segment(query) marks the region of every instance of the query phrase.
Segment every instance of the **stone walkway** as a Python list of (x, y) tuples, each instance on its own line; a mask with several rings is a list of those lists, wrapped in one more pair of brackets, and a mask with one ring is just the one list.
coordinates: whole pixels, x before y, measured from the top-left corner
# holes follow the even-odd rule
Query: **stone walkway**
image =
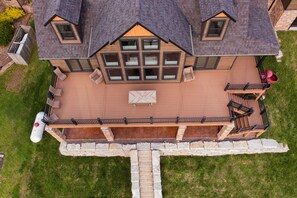
[(271, 139), (253, 139), (255, 140), (239, 141), (223, 141), (219, 142), (203, 141), (172, 143), (148, 143), (128, 144), (106, 143), (70, 143), (62, 142), (59, 149), (62, 155), (71, 156), (87, 156), (110, 157), (118, 156), (125, 157), (130, 157), (131, 163), (131, 172), (132, 194), (134, 198), (150, 197), (161, 198), (162, 196), (161, 174), (160, 167), (160, 156), (218, 156), (227, 155), (250, 154), (277, 153), (284, 153), (289, 150), (288, 146)]

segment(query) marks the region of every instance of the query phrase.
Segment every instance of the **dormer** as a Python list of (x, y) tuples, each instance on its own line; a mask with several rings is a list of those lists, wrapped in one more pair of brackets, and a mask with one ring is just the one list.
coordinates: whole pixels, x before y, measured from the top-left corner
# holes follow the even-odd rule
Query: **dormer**
[(235, 11), (234, 4), (233, 0), (217, 0), (213, 1), (205, 0), (200, 0), (201, 19), (202, 25), (202, 40), (223, 40), (225, 34), (231, 20), (235, 22), (236, 22), (237, 16)]
[(82, 42), (80, 32), (80, 18), (82, 6), (82, 0), (53, 0), (49, 2), (49, 4), (45, 17), (44, 26), (51, 24), (52, 27), (57, 36), (57, 37), (61, 43), (62, 44), (73, 44), (80, 43)]

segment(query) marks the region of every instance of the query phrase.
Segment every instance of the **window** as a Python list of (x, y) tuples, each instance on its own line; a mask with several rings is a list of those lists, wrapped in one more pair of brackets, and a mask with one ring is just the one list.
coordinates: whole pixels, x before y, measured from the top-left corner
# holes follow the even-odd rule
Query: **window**
[(168, 52), (164, 53), (164, 63), (165, 67), (167, 65), (174, 66), (175, 64), (175, 66), (179, 65), (180, 57), (180, 53), (178, 52)]
[(207, 37), (221, 37), (221, 34), (223, 30), (224, 26), (224, 25), (226, 22), (226, 20), (211, 20), (209, 23), (208, 31), (207, 33)]
[(105, 64), (105, 66), (109, 67), (120, 66), (118, 54), (114, 53), (116, 54), (102, 54), (102, 57)]
[(123, 61), (125, 66), (137, 66), (141, 65), (139, 63), (139, 54), (137, 53), (128, 53), (130, 54), (125, 54), (121, 55), (123, 56)]
[(71, 24), (60, 24), (56, 23), (55, 26), (56, 26), (59, 33), (63, 41), (64, 40), (77, 40), (77, 38), (76, 38), (72, 27)]
[(159, 78), (159, 69), (157, 68), (146, 68), (144, 69), (145, 75), (145, 80), (158, 80)]
[(220, 57), (198, 57), (195, 64), (194, 69), (195, 70), (201, 70), (216, 69), (218, 64), (220, 60)]
[(137, 40), (121, 40), (120, 43), (121, 41), (121, 46), (122, 50), (138, 50), (138, 47)]
[(127, 69), (125, 70), (126, 72), (127, 80), (139, 80), (141, 79), (140, 74), (140, 69)]
[(144, 60), (144, 65), (147, 66), (158, 66), (159, 64), (159, 53), (145, 53), (143, 54)]
[(158, 39), (143, 39), (142, 42), (143, 46), (143, 50), (159, 50), (160, 43)]
[(118, 81), (123, 80), (122, 73), (121, 69), (120, 68), (118, 69), (106, 69), (106, 71), (110, 81)]
[(163, 68), (163, 80), (173, 80), (177, 79), (178, 69), (178, 67), (173, 67), (175, 68)]
[(71, 72), (80, 72), (84, 71), (88, 72), (92, 71), (92, 68), (90, 63), (88, 59), (83, 59), (79, 60), (75, 59), (69, 59), (71, 60), (66, 60), (66, 62)]

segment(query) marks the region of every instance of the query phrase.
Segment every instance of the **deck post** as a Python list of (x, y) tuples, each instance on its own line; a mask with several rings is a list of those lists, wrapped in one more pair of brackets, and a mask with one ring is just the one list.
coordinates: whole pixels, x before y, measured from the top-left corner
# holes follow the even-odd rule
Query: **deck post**
[(101, 131), (102, 131), (104, 135), (107, 140), (107, 141), (111, 142), (114, 141), (114, 135), (110, 127), (101, 127)]
[(178, 141), (182, 141), (186, 130), (187, 128), (187, 126), (179, 126), (177, 131), (176, 140)]
[(45, 130), (58, 141), (61, 142), (59, 143), (65, 142), (66, 137), (59, 129), (55, 128), (51, 128), (48, 126), (46, 126)]
[(218, 140), (224, 140), (229, 134), (233, 129), (234, 127), (234, 123), (232, 123), (228, 125), (224, 125), (220, 131), (217, 136), (218, 138)]

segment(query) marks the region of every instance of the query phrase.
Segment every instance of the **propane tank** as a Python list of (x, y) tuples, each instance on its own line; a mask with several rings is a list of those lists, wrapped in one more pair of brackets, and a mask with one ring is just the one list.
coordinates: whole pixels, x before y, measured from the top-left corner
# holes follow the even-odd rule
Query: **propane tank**
[(43, 112), (39, 112), (36, 116), (35, 121), (33, 125), (33, 128), (31, 133), (30, 140), (35, 143), (37, 143), (41, 141), (46, 124), (43, 121), (43, 117), (44, 119), (45, 113)]

